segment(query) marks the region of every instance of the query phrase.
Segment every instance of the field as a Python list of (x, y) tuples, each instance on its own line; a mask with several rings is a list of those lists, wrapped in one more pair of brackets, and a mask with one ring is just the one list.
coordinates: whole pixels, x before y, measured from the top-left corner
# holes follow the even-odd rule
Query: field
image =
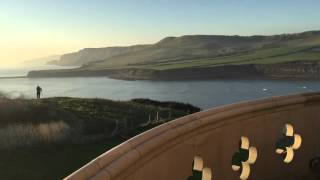
[(307, 61), (320, 60), (320, 51), (317, 46), (298, 46), (296, 47), (282, 47), (266, 49), (257, 50), (252, 52), (242, 53), (233, 55), (211, 58), (188, 59), (184, 60), (169, 60), (157, 62), (151, 62), (141, 63), (138, 65), (116, 66), (115, 67), (111, 66), (107, 68), (137, 68), (148, 69), (165, 70), (172, 69), (189, 68), (206, 67), (219, 66), (230, 65), (253, 64), (273, 64), (286, 62), (299, 61)]

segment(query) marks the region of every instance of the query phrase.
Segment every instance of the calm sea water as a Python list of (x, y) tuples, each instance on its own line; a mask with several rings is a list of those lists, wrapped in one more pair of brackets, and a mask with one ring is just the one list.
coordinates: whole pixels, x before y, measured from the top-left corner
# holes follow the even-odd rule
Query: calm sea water
[(205, 109), (216, 106), (247, 100), (271, 96), (303, 92), (320, 91), (320, 81), (284, 81), (262, 80), (230, 80), (224, 81), (216, 80), (194, 81), (127, 81), (110, 79), (105, 77), (99, 77), (97, 78), (47, 78), (31, 79), (27, 78), (7, 79), (0, 79), (0, 91), (12, 97), (16, 97), (23, 96), (29, 98), (34, 98), (36, 85), (40, 85), (43, 89), (43, 97), (65, 96), (97, 98), (106, 98), (116, 100), (128, 100), (134, 98), (148, 98), (158, 100), (178, 101), (190, 103)]

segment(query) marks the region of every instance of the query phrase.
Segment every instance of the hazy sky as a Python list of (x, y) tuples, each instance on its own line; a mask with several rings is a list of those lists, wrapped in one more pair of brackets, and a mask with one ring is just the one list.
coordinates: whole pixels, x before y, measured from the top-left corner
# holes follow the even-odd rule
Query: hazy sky
[(10, 64), (34, 58), (55, 54), (61, 54), (87, 47), (97, 47), (153, 43), (167, 36), (178, 36), (188, 34), (225, 34), (232, 35), (273, 34), (297, 32), (311, 30), (320, 30), (320, 0), (314, 0), (0, 0), (0, 67)]

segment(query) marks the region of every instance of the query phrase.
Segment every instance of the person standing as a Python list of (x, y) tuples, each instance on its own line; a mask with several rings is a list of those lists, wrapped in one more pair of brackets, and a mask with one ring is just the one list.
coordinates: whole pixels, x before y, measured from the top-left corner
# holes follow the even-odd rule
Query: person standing
[(42, 91), (42, 88), (38, 85), (36, 89), (37, 93), (37, 99), (40, 99)]

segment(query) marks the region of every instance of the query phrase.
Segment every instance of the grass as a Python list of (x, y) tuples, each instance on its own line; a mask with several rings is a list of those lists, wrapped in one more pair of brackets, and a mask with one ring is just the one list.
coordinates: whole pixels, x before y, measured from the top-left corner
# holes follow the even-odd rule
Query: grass
[[(58, 98), (54, 100), (58, 105), (60, 107), (74, 114), (82, 120), (83, 125), (83, 133), (86, 134), (99, 134), (97, 133), (107, 134), (111, 133), (114, 129), (117, 121), (121, 123), (125, 123), (131, 128), (135, 128), (148, 120), (150, 115), (153, 119), (158, 112), (159, 117), (168, 118), (170, 113), (172, 117), (177, 117), (185, 115), (187, 113), (180, 110), (172, 110), (172, 108), (166, 107), (156, 106), (130, 101), (123, 102), (107, 100), (97, 99), (90, 99), (68, 98)], [(51, 99), (44, 101), (51, 101)]]
[(274, 48), (259, 50), (253, 52), (221, 57), (211, 58), (205, 58), (185, 60), (169, 62), (162, 62), (145, 64), (140, 66), (132, 66), (130, 67), (139, 68), (152, 69), (161, 70), (174, 69), (187, 68), (204, 67), (221, 66), (228, 65), (251, 64), (270, 64), (287, 62), (301, 60), (305, 61), (314, 60), (320, 60), (320, 51), (312, 51), (313, 46), (303, 46), (301, 47), (284, 47)]
[[(0, 169), (1, 167), (0, 175), (1, 179), (23, 179), (28, 180), (57, 179), (61, 179), (84, 165), (101, 154), (131, 137), (162, 123), (200, 110), (200, 109), (187, 104), (172, 102), (160, 102), (149, 100), (141, 99), (129, 101), (114, 101), (102, 99), (87, 99), (60, 97), (37, 100), (15, 99), (14, 100), (0, 97)], [(148, 124), (150, 118), (153, 122)]]

